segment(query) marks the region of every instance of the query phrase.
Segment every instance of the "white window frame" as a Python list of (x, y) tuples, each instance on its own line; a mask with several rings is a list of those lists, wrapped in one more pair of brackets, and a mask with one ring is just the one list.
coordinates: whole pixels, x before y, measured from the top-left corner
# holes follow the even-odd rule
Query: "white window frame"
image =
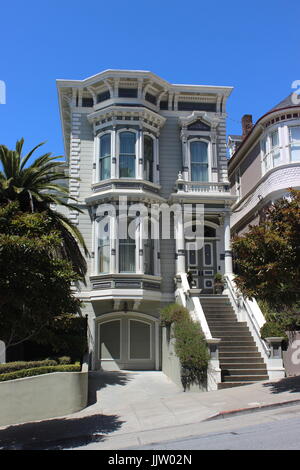
[[(124, 180), (129, 179), (137, 179), (138, 177), (138, 172), (139, 160), (141, 157), (139, 150), (139, 139), (140, 135), (138, 130), (131, 128), (121, 127), (123, 128), (118, 129), (116, 133), (116, 165), (117, 169), (116, 174), (118, 179)], [(134, 178), (130, 177), (120, 177), (120, 165), (119, 167), (120, 159), (120, 134), (124, 132), (130, 132), (135, 134), (136, 136), (135, 147), (135, 176)]]
[[(289, 125), (288, 128), (288, 137), (289, 155), (289, 162), (291, 163), (295, 163), (300, 162), (300, 158), (299, 160), (292, 160), (292, 148), (293, 142), (291, 139), (291, 129), (297, 127), (300, 129), (300, 124), (295, 124), (293, 125)], [(295, 141), (296, 145), (298, 144), (298, 141)], [(300, 145), (300, 139), (299, 141), (299, 147)]]
[[(95, 221), (96, 225), (95, 232), (95, 240), (94, 247), (95, 245), (94, 256), (94, 271), (96, 275), (103, 275), (111, 273), (111, 250), (112, 246), (111, 241), (112, 219), (112, 216), (105, 216), (101, 217), (98, 217)], [(99, 269), (99, 246), (98, 242), (100, 233), (99, 222), (105, 218), (108, 218), (109, 228), (109, 232), (110, 236), (109, 241), (109, 249), (110, 255), (109, 270), (106, 272), (100, 272)]]
[(100, 180), (100, 166), (99, 162), (100, 158), (100, 148), (101, 144), (100, 143), (101, 137), (102, 137), (106, 134), (110, 134), (110, 180), (112, 177), (112, 173), (113, 143), (113, 134), (112, 130), (103, 130), (103, 132), (99, 133), (97, 136), (96, 142), (95, 157), (95, 168), (94, 183), (98, 183), (106, 180)]
[[(200, 137), (194, 137), (196, 138), (189, 139), (188, 142), (188, 152), (189, 172), (189, 181), (192, 182), (192, 171), (191, 150), (191, 144), (194, 142), (203, 142), (207, 144), (208, 158), (208, 178), (207, 183), (213, 181), (212, 180), (212, 145), (210, 140)], [(194, 181), (195, 184), (198, 181)], [(204, 180), (203, 183), (206, 183)]]
[[(157, 139), (154, 135), (149, 132), (143, 130), (142, 135), (142, 142), (143, 162), (143, 180), (144, 178), (144, 169), (145, 161), (144, 146), (144, 142), (145, 136), (147, 136), (151, 138), (153, 143), (153, 179), (152, 183), (157, 183), (159, 179), (158, 174), (158, 170), (157, 168), (159, 163), (158, 162), (158, 152)], [(146, 180), (144, 181), (148, 181), (150, 180)]]
[(121, 274), (134, 274), (138, 273), (139, 260), (140, 238), (140, 224), (138, 218), (130, 217), (127, 216), (128, 224), (128, 225), (134, 221), (136, 223), (135, 240), (135, 270), (133, 271), (120, 272), (119, 248), (120, 244), (119, 229), (119, 218), (117, 218), (117, 230), (116, 251), (116, 271)]
[[(265, 132), (260, 141), (261, 153), (261, 161), (262, 175), (266, 174), (268, 171), (281, 165), (284, 163), (283, 154), (283, 140), (282, 133), (284, 129), (281, 123), (275, 127), (269, 129)], [(278, 136), (278, 145), (272, 148), (272, 134), (276, 132)], [(274, 157), (273, 157), (275, 153), (279, 153), (280, 156), (277, 164), (274, 166)], [(263, 141), (265, 141), (265, 153), (263, 147)], [(267, 162), (267, 168), (265, 167)]]

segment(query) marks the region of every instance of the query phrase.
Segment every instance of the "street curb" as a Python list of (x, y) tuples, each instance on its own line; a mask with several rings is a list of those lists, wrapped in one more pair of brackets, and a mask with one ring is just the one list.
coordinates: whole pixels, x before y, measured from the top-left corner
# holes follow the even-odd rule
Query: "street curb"
[(297, 400), (292, 400), (265, 405), (261, 405), (253, 407), (237, 409), (224, 411), (212, 416), (208, 418), (201, 422), (213, 421), (214, 420), (230, 418), (232, 416), (240, 414), (246, 414), (256, 412), (263, 411), (275, 408), (278, 408), (282, 406), (290, 406), (300, 404), (300, 399), (295, 399)]

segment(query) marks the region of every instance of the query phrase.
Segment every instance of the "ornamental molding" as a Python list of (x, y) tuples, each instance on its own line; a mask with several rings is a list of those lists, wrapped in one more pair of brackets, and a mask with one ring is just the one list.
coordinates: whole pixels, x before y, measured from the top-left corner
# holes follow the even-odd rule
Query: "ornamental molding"
[(218, 125), (222, 120), (222, 119), (219, 114), (214, 113), (214, 114), (206, 112), (207, 111), (194, 111), (193, 113), (188, 116), (184, 117), (179, 117), (178, 122), (179, 120), (179, 124), (183, 131), (187, 131), (187, 127), (191, 124), (198, 120), (202, 121), (208, 125), (213, 129), (211, 130), (215, 130)]

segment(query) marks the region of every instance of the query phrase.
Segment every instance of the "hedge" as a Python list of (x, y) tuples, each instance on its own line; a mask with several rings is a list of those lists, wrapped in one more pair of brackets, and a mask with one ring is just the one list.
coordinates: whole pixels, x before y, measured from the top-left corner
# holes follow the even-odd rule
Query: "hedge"
[(39, 375), (56, 372), (81, 372), (81, 366), (79, 362), (75, 364), (62, 365), (50, 366), (36, 367), (29, 369), (24, 369), (13, 372), (5, 373), (0, 374), (0, 382), (5, 381), (28, 377)]
[(170, 326), (174, 324), (173, 332), (176, 340), (175, 347), (175, 352), (179, 359), (181, 364), (181, 379), (184, 391), (194, 383), (198, 385), (206, 383), (207, 372), (209, 361), (209, 354), (204, 335), (201, 329), (200, 323), (193, 321), (187, 309), (179, 304), (171, 304), (161, 310), (160, 315), (162, 326)]
[(49, 358), (44, 360), (36, 361), (18, 361), (0, 364), (0, 374), (12, 372), (25, 369), (29, 369), (38, 367), (47, 366), (65, 365), (71, 363), (71, 358), (67, 356), (63, 356), (56, 358), (51, 359)]

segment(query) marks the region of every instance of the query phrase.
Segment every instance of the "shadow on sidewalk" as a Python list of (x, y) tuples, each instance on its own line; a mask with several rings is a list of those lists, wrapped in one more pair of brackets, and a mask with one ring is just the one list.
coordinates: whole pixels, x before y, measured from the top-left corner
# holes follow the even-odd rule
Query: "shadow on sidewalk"
[(264, 387), (269, 387), (271, 393), (277, 394), (285, 392), (295, 393), (299, 393), (300, 391), (300, 376), (295, 376), (297, 377), (290, 377), (282, 379), (277, 382), (275, 382), (263, 383)]
[(42, 421), (10, 426), (4, 429), (0, 430), (0, 449), (16, 450), (45, 449), (54, 450), (74, 448), (89, 444), (93, 442), (100, 442), (104, 440), (106, 435), (119, 429), (125, 421), (120, 421), (118, 415), (105, 415), (99, 414), (95, 415), (69, 419), (65, 418), (50, 419)]
[(125, 386), (129, 381), (133, 379), (134, 374), (128, 374), (124, 372), (118, 371), (94, 371), (89, 373), (89, 385), (88, 402), (88, 406), (95, 404), (97, 401), (97, 391), (98, 391), (108, 386), (114, 385), (118, 385)]

